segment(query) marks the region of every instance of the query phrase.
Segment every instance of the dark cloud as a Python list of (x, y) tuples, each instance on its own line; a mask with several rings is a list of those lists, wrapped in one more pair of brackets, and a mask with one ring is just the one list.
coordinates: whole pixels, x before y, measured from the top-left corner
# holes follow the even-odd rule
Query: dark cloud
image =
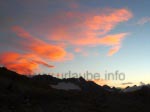
[(134, 83), (131, 82), (127, 82), (125, 83), (121, 83), (121, 85), (130, 85)]

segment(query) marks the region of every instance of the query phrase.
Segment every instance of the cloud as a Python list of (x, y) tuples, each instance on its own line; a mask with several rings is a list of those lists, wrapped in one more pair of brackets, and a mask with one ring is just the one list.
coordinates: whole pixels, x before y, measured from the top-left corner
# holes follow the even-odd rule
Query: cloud
[(120, 45), (112, 47), (108, 53), (108, 56), (112, 56), (114, 54), (119, 51), (120, 47)]
[(13, 26), (12, 29), (12, 31), (16, 34), (18, 38), (22, 38), (24, 40), (21, 40), (18, 44), (22, 45), (21, 46), (17, 48), (22, 51), (20, 52), (4, 52), (0, 54), (0, 64), (9, 68), (10, 69), (15, 71), (21, 74), (32, 74), (35, 72), (41, 71), (39, 65), (42, 65), (49, 68), (53, 68), (55, 66), (51, 65), (50, 65), (43, 60), (54, 61), (62, 61), (69, 60), (73, 59), (73, 54), (69, 53), (66, 52), (62, 46), (58, 47), (60, 46), (53, 45), (42, 40), (38, 38), (33, 36), (22, 28), (23, 27), (17, 26)]
[(38, 54), (37, 55), (42, 57), (45, 58), (52, 60), (59, 60), (64, 58), (66, 54), (66, 51), (61, 47), (54, 45), (51, 44), (41, 40), (42, 39), (38, 39), (38, 38), (33, 36), (22, 28), (18, 26), (14, 26), (13, 28), (12, 26), (12, 30), (16, 33), (18, 37), (24, 38), (27, 42), (22, 44), (24, 45), (24, 46), (26, 50), (33, 52), (34, 54)]
[(2, 64), (2, 65), (7, 67), (8, 69), (13, 70), (21, 74), (32, 74), (34, 70), (36, 70), (38, 68), (38, 64), (36, 63), (32, 63), (31, 60), (30, 60), (25, 56), (18, 53), (12, 52), (3, 52), (5, 53), (1, 53), (0, 56), (0, 64)]
[(137, 22), (137, 24), (142, 25), (146, 24), (146, 23), (150, 22), (150, 17), (145, 17), (141, 19)]
[(82, 51), (82, 49), (80, 48), (76, 48), (73, 50), (77, 53), (83, 52)]
[(42, 60), (41, 58), (33, 54), (22, 54), (14, 52), (3, 52), (5, 53), (1, 53), (0, 56), (0, 62), (2, 65), (7, 67), (8, 69), (13, 70), (21, 74), (30, 75), (34, 73), (36, 71), (40, 71), (39, 65), (42, 65), (46, 67), (52, 68), (55, 66), (51, 65), (50, 65)]
[(47, 64), (47, 63), (42, 61), (36, 60), (32, 60), (32, 62), (43, 65), (50, 68), (54, 68), (55, 66)]
[[(100, 13), (96, 12), (98, 11), (92, 13), (88, 13), (68, 12), (63, 12), (62, 15), (54, 17), (56, 21), (53, 21), (54, 25), (55, 24), (50, 33), (51, 34), (48, 34), (47, 38), (52, 41), (65, 43), (68, 46), (74, 46), (75, 48), (80, 47), (90, 47), (103, 46), (107, 46), (111, 47), (110, 50), (111, 51), (107, 54), (110, 56), (118, 52), (121, 47), (122, 43), (122, 40), (126, 37), (128, 33), (126, 33), (108, 34), (108, 33), (116, 27), (119, 23), (124, 22), (128, 20), (132, 17), (132, 13), (129, 10), (125, 9), (105, 9), (103, 13), (99, 10)], [(58, 22), (60, 21), (61, 23)]]
[(111, 9), (111, 12), (110, 10), (105, 14), (96, 15), (95, 17), (95, 15), (90, 17), (86, 19), (85, 23), (88, 28), (92, 30), (99, 30), (98, 34), (99, 33), (100, 34), (104, 34), (113, 29), (118, 23), (126, 21), (133, 16), (132, 15), (127, 9)]
[(126, 33), (119, 33), (121, 34), (107, 35), (105, 36), (100, 38), (96, 37), (90, 37), (86, 38), (74, 39), (76, 40), (72, 41), (72, 45), (73, 44), (80, 46), (95, 46), (99, 45), (110, 46), (121, 44), (122, 39), (126, 37), (125, 36), (128, 34)]
[(134, 83), (130, 82), (125, 82), (127, 83), (123, 83), (120, 85), (132, 85)]

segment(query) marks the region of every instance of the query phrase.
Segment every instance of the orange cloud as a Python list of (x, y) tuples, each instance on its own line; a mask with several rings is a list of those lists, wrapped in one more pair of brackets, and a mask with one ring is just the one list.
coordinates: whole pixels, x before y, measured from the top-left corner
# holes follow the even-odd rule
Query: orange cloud
[[(14, 26), (13, 28), (12, 26), (12, 31), (15, 32), (18, 37), (23, 39), (23, 41), (20, 41), (21, 45), (18, 49), (22, 50), (23, 53), (12, 52), (8, 52), (2, 53), (0, 55), (0, 64), (7, 67), (7, 68), (15, 71), (21, 74), (32, 74), (36, 71), (40, 71), (39, 66), (42, 65), (46, 67), (52, 68), (55, 66), (51, 65), (50, 65), (43, 60), (52, 61), (70, 60), (73, 58), (73, 55), (66, 52), (62, 46), (54, 45), (53, 45), (42, 40), (38, 38), (33, 36), (22, 28), (18, 26)], [(67, 57), (66, 55), (67, 53)]]
[(50, 60), (57, 61), (55, 60), (60, 60), (64, 58), (66, 54), (66, 51), (61, 47), (47, 43), (42, 40), (38, 39), (38, 38), (33, 36), (29, 33), (27, 32), (22, 28), (18, 26), (14, 26), (13, 28), (12, 26), (12, 29), (17, 35), (18, 36), (22, 38), (25, 38), (27, 42), (25, 43), (27, 44), (24, 44), (26, 48), (28, 48), (29, 51), (31, 51), (41, 57), (46, 58)]
[(9, 69), (13, 70), (21, 74), (31, 74), (33, 71), (34, 70), (36, 69), (38, 65), (34, 63), (30, 63), (30, 61), (25, 60), (27, 59), (22, 58), (22, 56), (20, 54), (12, 52), (9, 52), (5, 53), (1, 53), (0, 56), (0, 63), (5, 66)]
[(36, 71), (40, 71), (39, 67), (39, 63), (40, 64), (47, 67), (51, 68), (55, 66), (50, 65), (43, 61), (37, 56), (33, 54), (21, 54), (14, 52), (4, 52), (6, 53), (1, 53), (0, 56), (0, 62), (2, 65), (7, 67), (8, 69), (13, 70), (21, 74), (30, 75), (34, 73)]
[(119, 51), (120, 47), (119, 45), (117, 46), (115, 46), (111, 48), (108, 54), (108, 56), (112, 56), (114, 54)]
[[(95, 13), (97, 12), (91, 13), (83, 13), (83, 14), (75, 12), (67, 12), (63, 14), (67, 16), (64, 16), (62, 15), (56, 18), (57, 22), (61, 21), (62, 20), (68, 20), (69, 22), (64, 21), (65, 24), (61, 23), (61, 25), (58, 25), (56, 24), (57, 27), (53, 27), (52, 31), (51, 32), (48, 36), (49, 40), (57, 42), (62, 42), (68, 45), (69, 46), (74, 46), (75, 48), (80, 47), (88, 47), (103, 46), (107, 46), (111, 47), (110, 52), (114, 51), (113, 52), (112, 55), (116, 53), (121, 47), (118, 47), (118, 49), (114, 50), (115, 46), (119, 45), (121, 46), (122, 42), (122, 40), (126, 37), (128, 33), (123, 33), (111, 34), (107, 34), (116, 27), (119, 23), (124, 22), (128, 20), (132, 17), (132, 13), (128, 10), (123, 8), (121, 9), (106, 9), (105, 8), (104, 13), (100, 11), (102, 13)], [(76, 49), (74, 50), (78, 52), (78, 50)]]
[(106, 14), (98, 15), (87, 18), (87, 20), (85, 22), (86, 25), (89, 29), (94, 30), (99, 30), (98, 33), (100, 34), (104, 34), (113, 29), (118, 23), (126, 21), (133, 16), (132, 15), (127, 9), (120, 9), (116, 10), (118, 9), (114, 10), (116, 9), (111, 9), (111, 11), (107, 12), (109, 14)]
[(95, 45), (104, 45), (111, 46), (115, 45), (120, 44), (123, 38), (126, 38), (124, 37), (128, 34), (126, 33), (119, 33), (121, 34), (108, 35), (104, 37), (98, 38), (99, 37), (94, 37), (82, 38), (74, 40), (72, 43), (73, 44), (85, 46), (88, 45), (94, 46)]
[(75, 48), (74, 51), (78, 53), (83, 51), (82, 50), (81, 48), (80, 48)]
[[(123, 39), (124, 39), (127, 34), (128, 36), (128, 33), (122, 33), (120, 34), (108, 35), (104, 37), (100, 38), (94, 37), (90, 37), (85, 39), (83, 38), (84, 39), (75, 40), (74, 39), (73, 44), (75, 44), (79, 46), (96, 46), (100, 45), (109, 46), (111, 47), (108, 53), (108, 56), (111, 56), (119, 51), (121, 47), (121, 43)], [(85, 53), (84, 51), (80, 51), (82, 54), (86, 54)], [(75, 49), (76, 53), (77, 51), (79, 52), (79, 49)], [(82, 55), (84, 56), (86, 55)]]
[(34, 62), (38, 64), (41, 64), (47, 67), (51, 68), (55, 67), (55, 66), (47, 64), (47, 63), (42, 61), (36, 60), (31, 60)]

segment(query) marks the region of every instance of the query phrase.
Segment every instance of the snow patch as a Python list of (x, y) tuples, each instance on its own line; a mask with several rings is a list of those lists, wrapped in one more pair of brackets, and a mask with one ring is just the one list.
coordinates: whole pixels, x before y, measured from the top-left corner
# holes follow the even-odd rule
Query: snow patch
[(73, 83), (69, 82), (61, 82), (56, 85), (49, 85), (53, 88), (63, 90), (68, 90), (66, 91), (71, 90), (81, 90), (81, 88)]

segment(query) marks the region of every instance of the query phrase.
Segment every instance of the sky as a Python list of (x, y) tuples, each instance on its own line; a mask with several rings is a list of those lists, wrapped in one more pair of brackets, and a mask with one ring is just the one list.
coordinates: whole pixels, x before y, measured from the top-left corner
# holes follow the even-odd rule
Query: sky
[[(0, 65), (5, 66), (9, 69), (17, 72), (21, 74), (31, 75), (34, 74), (41, 74), (45, 73), (49, 74), (53, 74), (60, 78), (64, 74), (68, 72), (82, 74), (88, 71), (88, 72), (93, 74), (98, 73), (101, 75), (101, 80), (93, 80), (99, 84), (107, 84), (113, 86), (125, 86), (138, 84), (142, 82), (146, 84), (150, 82), (150, 65), (149, 61), (150, 53), (149, 51), (150, 47), (150, 12), (149, 14), (150, 6), (150, 0), (76, 0), (6, 0), (1, 0), (0, 3)], [(106, 80), (103, 76), (107, 73), (115, 74), (117, 70), (120, 77), (121, 73), (125, 76), (124, 80)]]

